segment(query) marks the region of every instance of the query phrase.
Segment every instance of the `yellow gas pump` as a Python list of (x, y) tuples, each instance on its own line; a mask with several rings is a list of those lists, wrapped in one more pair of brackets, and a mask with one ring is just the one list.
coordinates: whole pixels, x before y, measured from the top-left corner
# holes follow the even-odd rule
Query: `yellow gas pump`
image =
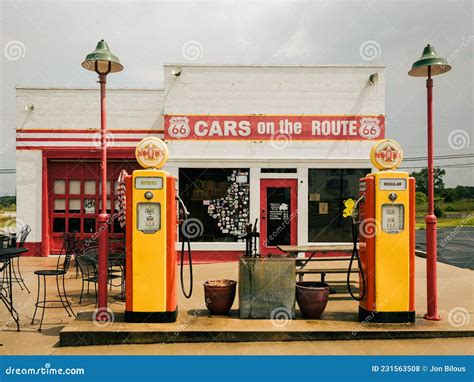
[(177, 203), (175, 183), (175, 178), (165, 171), (159, 169), (166, 163), (168, 156), (168, 150), (166, 145), (161, 139), (153, 137), (144, 138), (137, 146), (135, 154), (138, 162), (144, 169), (134, 171), (132, 175), (125, 177), (126, 191), (126, 299), (125, 322), (174, 322), (177, 317), (176, 278), (176, 252), (175, 248), (177, 224)]
[(404, 157), (400, 144), (388, 138), (375, 143), (371, 151), (371, 161), (379, 171), (360, 179), (359, 190), (359, 197), (352, 207), (354, 249), (349, 268), (356, 258), (359, 266), (359, 297), (354, 296), (350, 288), (349, 273), (347, 280), (349, 293), (359, 302), (359, 320), (367, 322), (415, 322), (414, 293), (415, 220), (415, 180), (405, 172), (396, 170)]

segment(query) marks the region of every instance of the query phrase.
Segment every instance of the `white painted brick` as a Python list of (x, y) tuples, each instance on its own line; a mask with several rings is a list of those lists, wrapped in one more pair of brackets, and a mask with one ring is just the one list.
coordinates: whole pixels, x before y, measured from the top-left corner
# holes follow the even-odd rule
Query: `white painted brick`
[(28, 242), (40, 242), (42, 235), (42, 223), (41, 219), (42, 205), (42, 154), (40, 150), (16, 150), (16, 176), (17, 198), (17, 225), (29, 224), (32, 230), (28, 238)]

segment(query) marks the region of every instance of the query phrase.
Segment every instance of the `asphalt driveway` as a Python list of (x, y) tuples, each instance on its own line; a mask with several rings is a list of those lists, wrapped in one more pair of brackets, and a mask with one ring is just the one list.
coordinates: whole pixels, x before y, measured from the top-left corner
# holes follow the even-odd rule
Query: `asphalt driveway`
[[(438, 229), (437, 241), (438, 245), (438, 261), (463, 268), (474, 269), (474, 227), (460, 227), (444, 228)], [(426, 245), (425, 230), (416, 230), (416, 249), (426, 251)]]

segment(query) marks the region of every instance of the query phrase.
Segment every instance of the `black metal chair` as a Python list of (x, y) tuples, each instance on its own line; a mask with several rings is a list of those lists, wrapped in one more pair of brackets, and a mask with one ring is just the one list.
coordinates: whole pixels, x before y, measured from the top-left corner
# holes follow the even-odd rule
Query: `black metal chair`
[(95, 305), (97, 305), (97, 291), (98, 275), (97, 270), (96, 263), (93, 257), (97, 255), (97, 247), (91, 247), (83, 250), (83, 253), (77, 256), (76, 257), (76, 261), (80, 270), (82, 280), (81, 291), (80, 295), (79, 304), (81, 304), (84, 293), (84, 287), (87, 282), (87, 290), (86, 294), (90, 294), (90, 283), (94, 283)]
[[(98, 246), (85, 248), (80, 255), (76, 256), (76, 260), (78, 263), (82, 278), (82, 283), (80, 299), (79, 303), (81, 303), (84, 295), (84, 289), (87, 282), (87, 290), (86, 294), (90, 294), (90, 283), (94, 284), (95, 303), (97, 306), (97, 296), (98, 274)], [(112, 290), (112, 286), (120, 286), (122, 289), (122, 271), (118, 275), (113, 268), (113, 264), (109, 263), (108, 268), (108, 278), (107, 282)], [(113, 284), (113, 280), (119, 278), (120, 280), (120, 284)]]
[[(13, 274), (12, 281), (17, 282), (22, 290), (26, 289), (30, 294), (30, 291), (25, 282), (22, 276), (21, 272), (20, 261), (21, 256), (18, 256), (17, 259), (16, 264), (13, 264)], [(28, 225), (23, 226), (18, 234), (18, 241), (16, 237), (12, 239), (10, 243), (12, 246), (23, 247), (26, 240), (31, 231), (31, 227)]]
[[(31, 324), (34, 324), (34, 322), (38, 307), (43, 308), (40, 324), (38, 331), (41, 331), (45, 310), (48, 308), (59, 308), (63, 307), (67, 312), (69, 317), (76, 316), (67, 297), (67, 294), (65, 288), (65, 276), (70, 268), (71, 258), (74, 253), (76, 246), (77, 235), (74, 233), (65, 233), (62, 248), (57, 260), (56, 269), (38, 270), (34, 272), (37, 276), (38, 280), (38, 287), (37, 300), (35, 304), (35, 309)], [(57, 290), (59, 296), (59, 300), (47, 300), (46, 277), (55, 277)], [(43, 300), (40, 300), (40, 279), (43, 278)], [(50, 304), (60, 303), (62, 305), (56, 306), (47, 306), (48, 302)], [(61, 291), (59, 279), (62, 275), (62, 289)], [(64, 257), (62, 264), (60, 260)]]

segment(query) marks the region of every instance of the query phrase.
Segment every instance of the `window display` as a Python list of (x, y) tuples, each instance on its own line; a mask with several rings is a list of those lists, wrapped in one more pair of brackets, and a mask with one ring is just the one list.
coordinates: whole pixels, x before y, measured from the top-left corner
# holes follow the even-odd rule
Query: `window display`
[(249, 220), (249, 169), (190, 169), (179, 170), (179, 186), (180, 196), (188, 207), (192, 217), (199, 220), (202, 224), (202, 234), (190, 239), (195, 241), (212, 242), (212, 241), (229, 242), (242, 241), (241, 236), (245, 234), (245, 227)]

